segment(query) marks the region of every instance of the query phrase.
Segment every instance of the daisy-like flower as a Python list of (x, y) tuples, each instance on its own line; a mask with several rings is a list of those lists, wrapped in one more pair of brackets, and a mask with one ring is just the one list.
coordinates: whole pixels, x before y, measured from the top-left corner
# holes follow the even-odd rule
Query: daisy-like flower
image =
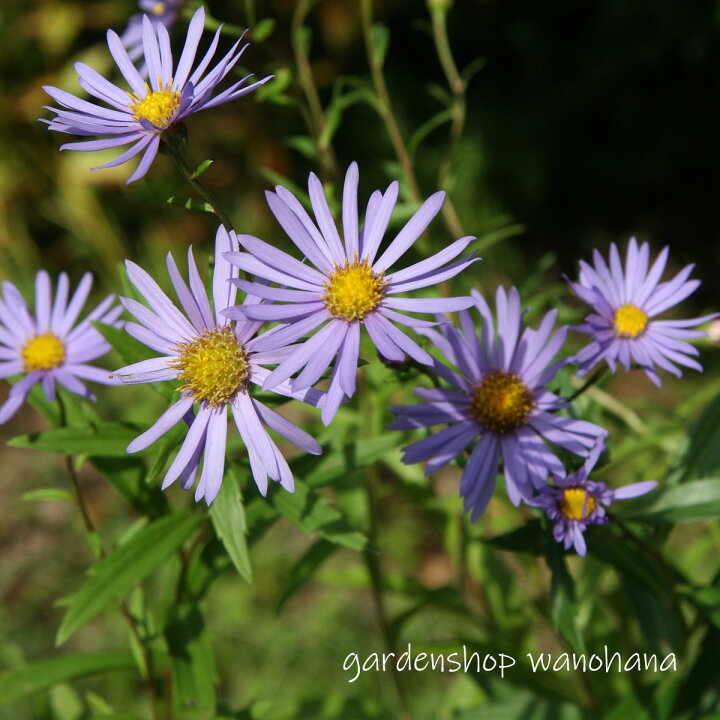
[[(217, 231), (212, 308), (198, 271), (190, 248), (188, 252), (189, 287), (181, 276), (171, 254), (167, 255), (167, 268), (184, 315), (146, 272), (128, 260), (126, 264), (129, 278), (150, 307), (129, 298), (120, 298), (123, 305), (139, 321), (126, 323), (127, 333), (163, 355), (121, 368), (115, 373), (127, 384), (179, 380), (180, 397), (155, 423), (128, 446), (128, 452), (136, 452), (149, 446), (183, 419), (189, 426), (188, 434), (163, 479), (163, 490), (179, 478), (184, 490), (192, 487), (202, 456), (205, 460), (194, 499), (204, 498), (209, 506), (220, 490), (224, 470), (229, 406), (248, 453), (252, 474), (261, 493), (266, 494), (268, 476), (292, 493), (294, 489), (293, 476), (286, 461), (267, 431), (267, 427), (309, 453), (320, 454), (321, 448), (313, 438), (250, 395), (252, 384), (262, 385), (269, 372), (262, 364), (283, 360), (292, 349), (281, 348), (268, 352), (257, 352), (255, 333), (262, 323), (243, 319), (234, 323), (220, 313), (235, 302), (236, 288), (228, 281), (238, 275), (222, 254), (238, 248), (236, 237), (221, 227)], [(286, 382), (273, 389), (277, 393), (317, 406), (323, 395), (315, 390), (293, 392)], [(246, 296), (245, 304), (259, 302), (257, 298)]]
[(605, 483), (588, 480), (589, 476), (604, 448), (604, 443), (600, 442), (593, 450), (583, 465), (577, 472), (565, 477), (555, 477), (555, 487), (547, 485), (540, 489), (539, 495), (532, 503), (544, 509), (548, 517), (554, 521), (553, 534), (556, 541), (563, 544), (566, 550), (573, 546), (578, 554), (582, 556), (586, 555), (586, 543), (583, 535), (589, 525), (607, 523), (609, 519), (606, 510), (616, 500), (635, 498), (653, 490), (658, 484), (652, 480), (636, 483), (617, 489), (608, 488)]
[(185, 0), (139, 0), (138, 4), (142, 12), (131, 16), (127, 26), (120, 38), (128, 53), (130, 60), (134, 62), (143, 55), (143, 13), (147, 14), (153, 26), (161, 22), (169, 30), (175, 22), (180, 8)]
[(282, 186), (266, 194), (271, 211), (294, 244), (310, 262), (304, 263), (251, 235), (237, 236), (246, 251), (228, 255), (230, 262), (264, 280), (284, 285), (283, 289), (237, 279), (236, 284), (245, 291), (272, 302), (236, 308), (231, 317), (245, 316), (261, 321), (279, 321), (287, 326), (258, 338), (258, 349), (270, 350), (320, 329), (301, 345), (268, 376), (264, 387), (271, 388), (303, 370), (290, 384), (297, 391), (311, 386), (323, 375), (338, 354), (321, 419), (328, 425), (345, 396), (354, 395), (360, 339), (360, 327), (364, 326), (380, 354), (390, 361), (404, 361), (406, 355), (423, 364), (431, 363), (433, 358), (397, 327), (395, 323), (419, 329), (435, 324), (408, 316), (399, 311), (426, 313), (450, 312), (471, 306), (470, 297), (415, 299), (396, 297), (401, 293), (439, 283), (457, 274), (480, 258), (471, 257), (451, 263), (475, 238), (465, 236), (438, 253), (407, 268), (388, 272), (419, 237), (441, 208), (445, 193), (439, 191), (426, 200), (378, 258), (378, 251), (398, 197), (398, 183), (393, 181), (384, 194), (376, 190), (369, 199), (362, 230), (359, 226), (357, 201), (358, 166), (352, 162), (346, 175), (342, 203), (343, 237), (342, 241), (329, 209), (322, 185), (314, 173), (309, 176), (309, 192), (317, 226), (296, 198)]
[(580, 456), (586, 456), (606, 431), (594, 424), (560, 415), (556, 412), (568, 404), (546, 388), (564, 362), (550, 363), (564, 343), (567, 327), (553, 332), (557, 312), (553, 310), (545, 315), (537, 330), (527, 327), (522, 332), (523, 316), (518, 291), (512, 287), (508, 293), (500, 286), (496, 294), (497, 326), (486, 302), (478, 292), (471, 291), (482, 320), (481, 334), (478, 338), (469, 311), (460, 312), (460, 330), (446, 322), (438, 329), (421, 330), (458, 371), (436, 361), (433, 368), (437, 375), (451, 384), (453, 389), (417, 389), (415, 393), (429, 401), (423, 404), (390, 408), (399, 417), (388, 427), (399, 430), (429, 427), (445, 423), (449, 426), (405, 448), (403, 461), (407, 464), (428, 460), (424, 474), (430, 475), (447, 464), (472, 442), (476, 441), (463, 472), (460, 489), (466, 511), (472, 510), (473, 522), (484, 512), (492, 495), (499, 464), (502, 458), (508, 495), (515, 506), (532, 498), (534, 489), (544, 485), (550, 472), (561, 478), (565, 475), (564, 465), (546, 443), (550, 442)]
[(155, 158), (163, 133), (196, 112), (214, 107), (246, 95), (270, 79), (270, 76), (249, 85), (245, 84), (250, 76), (246, 76), (215, 96), (213, 91), (235, 65), (247, 46), (240, 47), (240, 38), (226, 55), (206, 74), (207, 69), (215, 54), (221, 29), (217, 30), (208, 50), (192, 71), (203, 30), (205, 14), (201, 6), (192, 18), (179, 62), (174, 66), (168, 32), (163, 23), (152, 23), (146, 15), (142, 19), (143, 58), (148, 70), (149, 85), (143, 80), (116, 33), (108, 29), (107, 38), (109, 49), (130, 90), (126, 91), (111, 83), (90, 67), (80, 62), (75, 64), (81, 87), (106, 105), (101, 105), (78, 98), (70, 93), (51, 86), (44, 86), (45, 90), (63, 109), (48, 107), (57, 117), (47, 122), (51, 130), (81, 136), (110, 136), (105, 138), (64, 144), (60, 149), (94, 151), (131, 144), (130, 148), (113, 160), (94, 169), (118, 166), (144, 151), (141, 161), (126, 183), (132, 182), (144, 176)]
[(587, 316), (584, 323), (572, 329), (591, 335), (592, 341), (571, 360), (581, 365), (577, 375), (582, 376), (604, 359), (614, 373), (618, 362), (628, 371), (632, 363), (637, 363), (658, 387), (662, 384), (655, 365), (680, 377), (682, 373), (677, 364), (702, 372), (702, 366), (692, 357), (699, 354), (698, 350), (684, 340), (703, 337), (707, 334), (692, 328), (718, 316), (714, 314), (703, 317), (683, 320), (657, 320), (653, 318), (685, 299), (700, 285), (699, 279), (687, 280), (695, 265), (687, 265), (671, 281), (659, 282), (667, 263), (669, 248), (665, 247), (649, 269), (649, 244), (643, 242), (639, 247), (635, 238), (630, 239), (624, 269), (616, 244), (610, 244), (610, 267), (596, 249), (593, 254), (594, 268), (581, 260), (578, 283), (570, 282), (571, 288), (585, 302), (592, 306), (595, 312)]
[(86, 273), (69, 300), (69, 277), (64, 273), (60, 274), (53, 303), (50, 276), (42, 269), (36, 274), (35, 315), (31, 313), (24, 299), (13, 283), (7, 281), (3, 283), (3, 296), (0, 302), (0, 379), (16, 375), (24, 375), (10, 390), (8, 399), (0, 408), (0, 423), (4, 423), (17, 412), (35, 383), (41, 383), (48, 400), (54, 401), (56, 382), (75, 394), (94, 400), (94, 396), (81, 380), (88, 380), (103, 384), (113, 384), (108, 371), (88, 364), (105, 354), (112, 348), (91, 324), (90, 320), (113, 325), (123, 309), (118, 304), (113, 308), (114, 296), (108, 296), (81, 323), (75, 324), (88, 297), (92, 284), (92, 274)]

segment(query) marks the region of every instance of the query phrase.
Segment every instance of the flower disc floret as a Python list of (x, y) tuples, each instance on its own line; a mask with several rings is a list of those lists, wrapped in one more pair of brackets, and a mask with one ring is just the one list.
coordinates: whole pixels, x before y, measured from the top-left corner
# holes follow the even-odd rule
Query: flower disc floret
[(625, 304), (616, 310), (614, 318), (614, 327), (616, 335), (627, 338), (635, 338), (645, 331), (648, 323), (648, 317), (643, 311), (633, 305)]
[(383, 296), (383, 291), (388, 282), (383, 279), (383, 273), (374, 274), (367, 258), (360, 262), (356, 258), (353, 262), (335, 270), (329, 277), (325, 285), (326, 291), (323, 297), (324, 304), (331, 315), (349, 320), (361, 320), (378, 306)]
[(163, 87), (162, 80), (158, 78), (159, 90), (150, 90), (146, 83), (147, 93), (143, 98), (136, 94), (129, 94), (131, 102), (128, 107), (133, 111), (133, 119), (138, 120), (145, 119), (158, 129), (166, 129), (171, 123), (180, 105), (181, 92), (172, 90), (172, 77), (167, 84), (167, 87)]
[(250, 368), (245, 350), (237, 339), (231, 326), (227, 325), (220, 328), (206, 331), (203, 335), (194, 340), (177, 344), (179, 355), (171, 366), (179, 370), (178, 378), (184, 382), (180, 390), (189, 394), (198, 402), (203, 402), (212, 407), (216, 407), (229, 402), (236, 392), (247, 387), (250, 377)]
[(487, 429), (500, 434), (504, 434), (526, 424), (530, 413), (533, 407), (532, 394), (528, 388), (517, 375), (500, 371), (495, 371), (485, 376), (473, 392), (471, 399), (471, 411), (474, 417)]
[(596, 506), (596, 502), (593, 496), (583, 488), (579, 487), (570, 487), (563, 490), (559, 505), (561, 511), (569, 520), (581, 520), (586, 518), (592, 513)]
[(50, 370), (58, 367), (64, 362), (66, 354), (63, 342), (54, 333), (46, 333), (32, 338), (21, 348), (21, 356), (23, 364), (23, 368), (25, 372), (31, 372), (41, 370)]

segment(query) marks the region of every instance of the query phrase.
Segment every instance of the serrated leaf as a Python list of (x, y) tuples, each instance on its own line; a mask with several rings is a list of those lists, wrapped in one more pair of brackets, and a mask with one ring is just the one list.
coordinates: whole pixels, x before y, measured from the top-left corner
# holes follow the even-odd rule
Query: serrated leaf
[(125, 544), (116, 548), (93, 567), (93, 573), (73, 596), (57, 634), (57, 645), (62, 644), (80, 627), (101, 612), (111, 603), (124, 597), (131, 590), (135, 583), (144, 579), (180, 547), (202, 522), (202, 515), (187, 510), (157, 520), (141, 530)]
[(619, 509), (616, 513), (626, 519), (651, 524), (677, 524), (716, 519), (720, 516), (720, 479), (708, 479), (689, 482), (664, 488)]
[(56, 684), (87, 676), (109, 672), (134, 669), (134, 663), (130, 655), (110, 654), (72, 654), (30, 663), (18, 669), (0, 675), (0, 706), (6, 705), (50, 688)]
[[(139, 426), (128, 423), (107, 423), (99, 422), (92, 425), (52, 429), (39, 433), (17, 436), (9, 441), (10, 446), (72, 455), (77, 454), (100, 457), (127, 457), (127, 445), (143, 431)], [(141, 452), (147, 453), (149, 449)]]
[(237, 480), (233, 473), (228, 473), (222, 484), (220, 492), (210, 507), (210, 515), (215, 531), (225, 548), (240, 576), (248, 583), (252, 583), (252, 571), (247, 543), (247, 527), (240, 488)]
[(214, 210), (211, 204), (205, 201), (197, 199), (178, 196), (171, 196), (166, 202), (170, 204), (178, 206), (187, 210), (199, 212), (214, 213)]

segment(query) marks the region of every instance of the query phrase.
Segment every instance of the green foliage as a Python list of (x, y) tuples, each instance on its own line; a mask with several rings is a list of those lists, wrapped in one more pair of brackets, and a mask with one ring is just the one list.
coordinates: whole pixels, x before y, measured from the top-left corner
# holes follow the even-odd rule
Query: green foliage
[(237, 480), (232, 473), (228, 473), (219, 494), (210, 509), (210, 517), (216, 532), (240, 576), (248, 582), (252, 582), (252, 572), (247, 543), (247, 527), (240, 489)]
[[(183, 421), (141, 454), (127, 455), (126, 448), (178, 395), (176, 383), (154, 383), (148, 388), (99, 388), (96, 406), (62, 389), (57, 404), (36, 385), (28, 399), (49, 426), (18, 416), (3, 485), (3, 550), (0, 707), (12, 705), (12, 720), (239, 720), (350, 719), (477, 720), (718, 720), (720, 654), (720, 402), (717, 359), (704, 352), (705, 376), (666, 380), (659, 392), (637, 374), (600, 382), (576, 399), (567, 413), (608, 427), (611, 460), (596, 471), (609, 488), (653, 478), (660, 485), (650, 496), (612, 505), (608, 525), (587, 529), (587, 558), (562, 550), (540, 510), (507, 502), (501, 481), (486, 515), (472, 526), (458, 496), (458, 466), (425, 478), (422, 465), (404, 466), (399, 449), (422, 435), (386, 431), (390, 405), (414, 402), (412, 390), (429, 379), (417, 366), (391, 367), (363, 345), (357, 394), (328, 429), (304, 413), (299, 423), (323, 445), (322, 456), (292, 455), (293, 494), (272, 483), (266, 498), (258, 493), (240, 440), (230, 437), (223, 485), (209, 510), (176, 487), (160, 490), (165, 471), (188, 431)], [(332, 213), (341, 220), (342, 173), (350, 159), (362, 162), (360, 197), (399, 178), (401, 196), (386, 235), (391, 238), (433, 190), (447, 191), (444, 210), (408, 253), (408, 264), (421, 260), (468, 232), (484, 261), (441, 288), (449, 296), (516, 282), (532, 323), (551, 308), (565, 325), (582, 321), (560, 278), (579, 259), (582, 240), (566, 230), (575, 203), (561, 196), (562, 214), (544, 210), (543, 196), (556, 186), (542, 166), (544, 148), (518, 146), (524, 156), (500, 162), (496, 144), (511, 125), (536, 145), (551, 124), (573, 154), (573, 169), (558, 174), (577, 184), (576, 149), (594, 146), (573, 136), (565, 116), (622, 68), (614, 54), (609, 66), (582, 73), (584, 90), (556, 100), (559, 116), (539, 89), (529, 93), (536, 114), (523, 112), (523, 99), (504, 85), (496, 101), (485, 74), (502, 64), (502, 52), (484, 62), (471, 9), (443, 0), (409, 4), (302, 2), (273, 5), (273, 17), (256, 18), (260, 3), (214, 3), (206, 27), (254, 43), (227, 80), (274, 75), (250, 97), (188, 122), (190, 196), (171, 178), (168, 158), (159, 157), (146, 180), (126, 187), (116, 171), (87, 172), (96, 163), (80, 153), (56, 153), (36, 128), (43, 82), (71, 89), (74, 61), (86, 62), (104, 73), (110, 68), (102, 36), (106, 24), (121, 29), (132, 4), (99, 0), (96, 13), (82, 13), (77, 2), (61, 1), (3, 7), (0, 34), (10, 55), (23, 53), (8, 79), (14, 109), (0, 118), (6, 136), (0, 160), (0, 238), (9, 238), (0, 267), (30, 297), (32, 276), (41, 263), (55, 270), (92, 267), (102, 291), (138, 298), (120, 263), (130, 256), (168, 288), (164, 262), (169, 249), (181, 265), (189, 244), (199, 258), (211, 252), (217, 197), (237, 221), (236, 230), (291, 249), (261, 198), (266, 184), (287, 186), (309, 210), (305, 179), (311, 168), (323, 179)], [(503, 679), (488, 672), (367, 672), (350, 684), (343, 658), (403, 651), (409, 642), (417, 652), (508, 653), (518, 662)], [(598, 673), (534, 671), (526, 656), (601, 653), (604, 646), (622, 653), (678, 653), (677, 673)], [(518, 65), (503, 71), (503, 83), (528, 66), (536, 82), (560, 76), (529, 17), (509, 20), (493, 43), (508, 38)], [(105, 368), (135, 363), (158, 355), (118, 327), (92, 323), (114, 349)], [(685, 69), (709, 48), (706, 21), (700, 34), (660, 13), (657, 27), (679, 27)], [(621, 218), (592, 212), (592, 238), (624, 225)], [(567, 398), (579, 387), (566, 367), (551, 390)], [(513, 215), (497, 195), (506, 184), (513, 207), (543, 207), (543, 213)], [(255, 397), (273, 407), (286, 405), (286, 398), (254, 388)], [(189, 3), (171, 32), (175, 45), (196, 3)], [(594, 25), (608, 33), (608, 15), (599, 7)], [(483, 106), (478, 110), (476, 75), (483, 68)], [(663, 49), (642, 43), (643, 52), (661, 60)], [(578, 338), (570, 338), (564, 357), (579, 348)], [(68, 652), (52, 656), (52, 637)], [(600, 50), (577, 41), (589, 58)], [(658, 168), (645, 157), (633, 167)], [(485, 19), (503, 15), (497, 2)], [(581, 33), (582, 15), (571, 24)]]
[(133, 669), (134, 665), (131, 656), (119, 654), (66, 654), (46, 660), (30, 663), (18, 669), (0, 675), (0, 706), (13, 703), (50, 688), (61, 683), (92, 675)]
[(57, 634), (57, 645), (63, 644), (83, 625), (105, 609), (109, 604), (126, 596), (137, 581), (141, 581), (164, 562), (173, 552), (177, 551), (202, 522), (201, 515), (185, 511), (156, 520), (138, 532), (124, 544), (117, 547), (99, 561), (93, 569), (92, 574), (72, 597)]

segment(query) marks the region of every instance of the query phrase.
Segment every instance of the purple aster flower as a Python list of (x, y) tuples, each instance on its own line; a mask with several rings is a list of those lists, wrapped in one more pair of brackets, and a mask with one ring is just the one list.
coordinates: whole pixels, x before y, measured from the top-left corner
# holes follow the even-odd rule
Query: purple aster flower
[(157, 153), (161, 137), (164, 132), (198, 111), (214, 107), (248, 94), (270, 79), (270, 76), (245, 87), (248, 75), (214, 97), (212, 92), (237, 63), (247, 45), (239, 48), (240, 39), (211, 71), (205, 74), (217, 48), (220, 28), (216, 32), (207, 53), (192, 71), (204, 25), (204, 10), (201, 6), (191, 20), (183, 50), (178, 63), (174, 66), (168, 33), (163, 23), (153, 24), (147, 16), (142, 17), (143, 55), (148, 71), (150, 86), (145, 82), (129, 58), (120, 38), (110, 29), (107, 34), (109, 50), (132, 92), (126, 91), (111, 83), (90, 67), (82, 63), (75, 64), (81, 86), (91, 95), (103, 102), (105, 106), (93, 103), (51, 86), (44, 86), (45, 91), (64, 109), (48, 107), (57, 117), (47, 122), (51, 130), (82, 136), (111, 136), (106, 138), (63, 144), (60, 149), (87, 151), (101, 150), (131, 144), (130, 148), (113, 160), (94, 169), (117, 166), (144, 151), (141, 161), (126, 183), (133, 182), (146, 174)]
[[(139, 0), (139, 8), (146, 14), (153, 25), (162, 24), (169, 30), (176, 21), (183, 0)], [(143, 56), (143, 13), (138, 13), (130, 17), (127, 27), (120, 38), (128, 53), (130, 60), (134, 62)]]
[(627, 371), (633, 363), (637, 363), (658, 387), (662, 384), (654, 365), (681, 377), (682, 373), (677, 364), (703, 372), (701, 365), (691, 357), (699, 354), (698, 350), (684, 340), (704, 337), (707, 333), (690, 329), (718, 315), (713, 314), (698, 318), (683, 320), (657, 320), (651, 319), (688, 297), (700, 284), (700, 280), (687, 280), (695, 265), (687, 265), (670, 281), (660, 282), (668, 257), (669, 248), (665, 247), (649, 269), (649, 244), (643, 242), (639, 247), (635, 238), (630, 239), (624, 269), (616, 244), (610, 244), (610, 267), (596, 249), (593, 254), (594, 268), (581, 260), (579, 282), (570, 284), (574, 292), (596, 312), (588, 315), (584, 323), (572, 329), (591, 335), (592, 341), (571, 360), (581, 365), (577, 375), (582, 376), (604, 359), (614, 374), (618, 361)]
[(566, 550), (573, 546), (578, 554), (583, 556), (587, 553), (584, 532), (589, 525), (608, 523), (606, 510), (613, 501), (634, 498), (649, 492), (658, 485), (653, 481), (638, 482), (619, 489), (606, 488), (605, 483), (592, 481), (587, 479), (604, 449), (604, 442), (599, 442), (588, 457), (584, 464), (577, 472), (565, 477), (555, 477), (555, 487), (547, 485), (540, 489), (539, 495), (532, 503), (544, 509), (551, 520), (555, 521), (553, 534), (556, 541), (564, 544)]
[[(282, 361), (293, 349), (282, 347), (266, 353), (257, 351), (255, 334), (262, 323), (243, 319), (233, 323), (220, 313), (235, 302), (236, 288), (228, 282), (237, 272), (223, 257), (224, 252), (238, 249), (237, 239), (220, 226), (217, 233), (212, 308), (194, 261), (192, 250), (188, 250), (189, 287), (182, 278), (171, 255), (166, 256), (168, 270), (184, 315), (147, 273), (130, 261), (126, 263), (129, 278), (150, 307), (128, 298), (120, 298), (123, 305), (138, 321), (125, 324), (128, 333), (162, 355), (119, 369), (116, 374), (127, 384), (180, 380), (180, 397), (151, 427), (127, 446), (130, 453), (145, 449), (184, 418), (190, 429), (163, 480), (163, 490), (179, 478), (185, 491), (192, 487), (203, 454), (203, 468), (195, 494), (196, 501), (204, 498), (209, 506), (219, 491), (224, 471), (227, 430), (227, 410), (229, 406), (248, 453), (253, 476), (261, 493), (266, 495), (268, 475), (292, 493), (295, 484), (289, 466), (267, 431), (267, 427), (309, 453), (318, 454), (322, 451), (315, 439), (251, 396), (251, 384), (262, 385), (269, 373), (262, 365)], [(315, 390), (293, 392), (286, 383), (274, 387), (274, 392), (318, 406), (323, 394)], [(248, 295), (244, 304), (256, 303), (258, 299)]]
[(552, 332), (557, 312), (546, 313), (537, 330), (527, 327), (522, 332), (523, 316), (518, 291), (512, 287), (508, 293), (500, 286), (496, 294), (497, 326), (486, 302), (478, 292), (471, 292), (482, 320), (481, 334), (478, 338), (469, 311), (460, 312), (460, 329), (446, 322), (436, 329), (422, 330), (457, 371), (435, 360), (433, 369), (438, 376), (451, 384), (453, 389), (417, 389), (415, 393), (429, 401), (423, 404), (390, 408), (398, 417), (389, 427), (398, 431), (445, 424), (449, 426), (405, 448), (403, 461), (408, 464), (428, 460), (425, 475), (432, 474), (447, 464), (472, 442), (477, 440), (464, 469), (460, 489), (466, 511), (472, 510), (473, 522), (485, 511), (493, 491), (500, 458), (503, 462), (507, 491), (513, 504), (530, 499), (534, 489), (544, 485), (550, 471), (560, 478), (565, 475), (563, 464), (546, 443), (550, 442), (580, 456), (586, 456), (606, 431), (594, 424), (557, 414), (567, 403), (546, 388), (564, 362), (550, 363), (564, 343), (567, 327)]
[(88, 380), (103, 384), (113, 384), (108, 371), (88, 364), (108, 352), (111, 347), (89, 321), (114, 324), (123, 309), (120, 305), (113, 306), (114, 296), (108, 296), (81, 323), (75, 324), (89, 294), (92, 284), (92, 275), (86, 272), (74, 293), (69, 300), (69, 278), (64, 272), (60, 274), (53, 303), (50, 276), (42, 269), (36, 276), (35, 315), (31, 313), (24, 299), (12, 282), (3, 282), (3, 296), (0, 302), (0, 378), (23, 374), (22, 378), (11, 388), (8, 399), (0, 408), (0, 423), (4, 423), (13, 416), (25, 400), (33, 385), (40, 382), (49, 401), (55, 400), (55, 382), (78, 395), (94, 400), (94, 396), (81, 380)]
[(441, 208), (445, 193), (439, 191), (426, 200), (378, 258), (378, 250), (397, 200), (399, 183), (393, 181), (384, 194), (376, 190), (369, 199), (362, 230), (359, 226), (357, 199), (358, 166), (352, 162), (346, 175), (342, 201), (343, 241), (331, 215), (321, 183), (312, 172), (309, 178), (309, 192), (317, 226), (296, 198), (282, 185), (266, 195), (271, 210), (288, 236), (309, 262), (305, 263), (250, 235), (237, 236), (247, 251), (228, 255), (233, 264), (263, 279), (286, 286), (281, 288), (240, 280), (234, 282), (245, 291), (272, 302), (229, 310), (231, 318), (243, 316), (262, 321), (279, 321), (286, 326), (258, 339), (258, 347), (268, 351), (320, 329), (303, 343), (268, 376), (264, 387), (273, 387), (301, 371), (291, 384), (295, 391), (310, 387), (323, 375), (338, 354), (322, 416), (324, 424), (330, 423), (344, 397), (354, 395), (360, 339), (360, 326), (364, 326), (380, 354), (390, 361), (405, 361), (406, 354), (420, 363), (429, 364), (433, 359), (395, 324), (421, 328), (435, 324), (397, 312), (437, 313), (460, 310), (473, 304), (470, 297), (414, 299), (395, 297), (410, 290), (431, 286), (458, 274), (478, 259), (473, 256), (447, 264), (461, 253), (475, 237), (462, 237), (435, 255), (403, 269), (388, 272), (419, 237)]

